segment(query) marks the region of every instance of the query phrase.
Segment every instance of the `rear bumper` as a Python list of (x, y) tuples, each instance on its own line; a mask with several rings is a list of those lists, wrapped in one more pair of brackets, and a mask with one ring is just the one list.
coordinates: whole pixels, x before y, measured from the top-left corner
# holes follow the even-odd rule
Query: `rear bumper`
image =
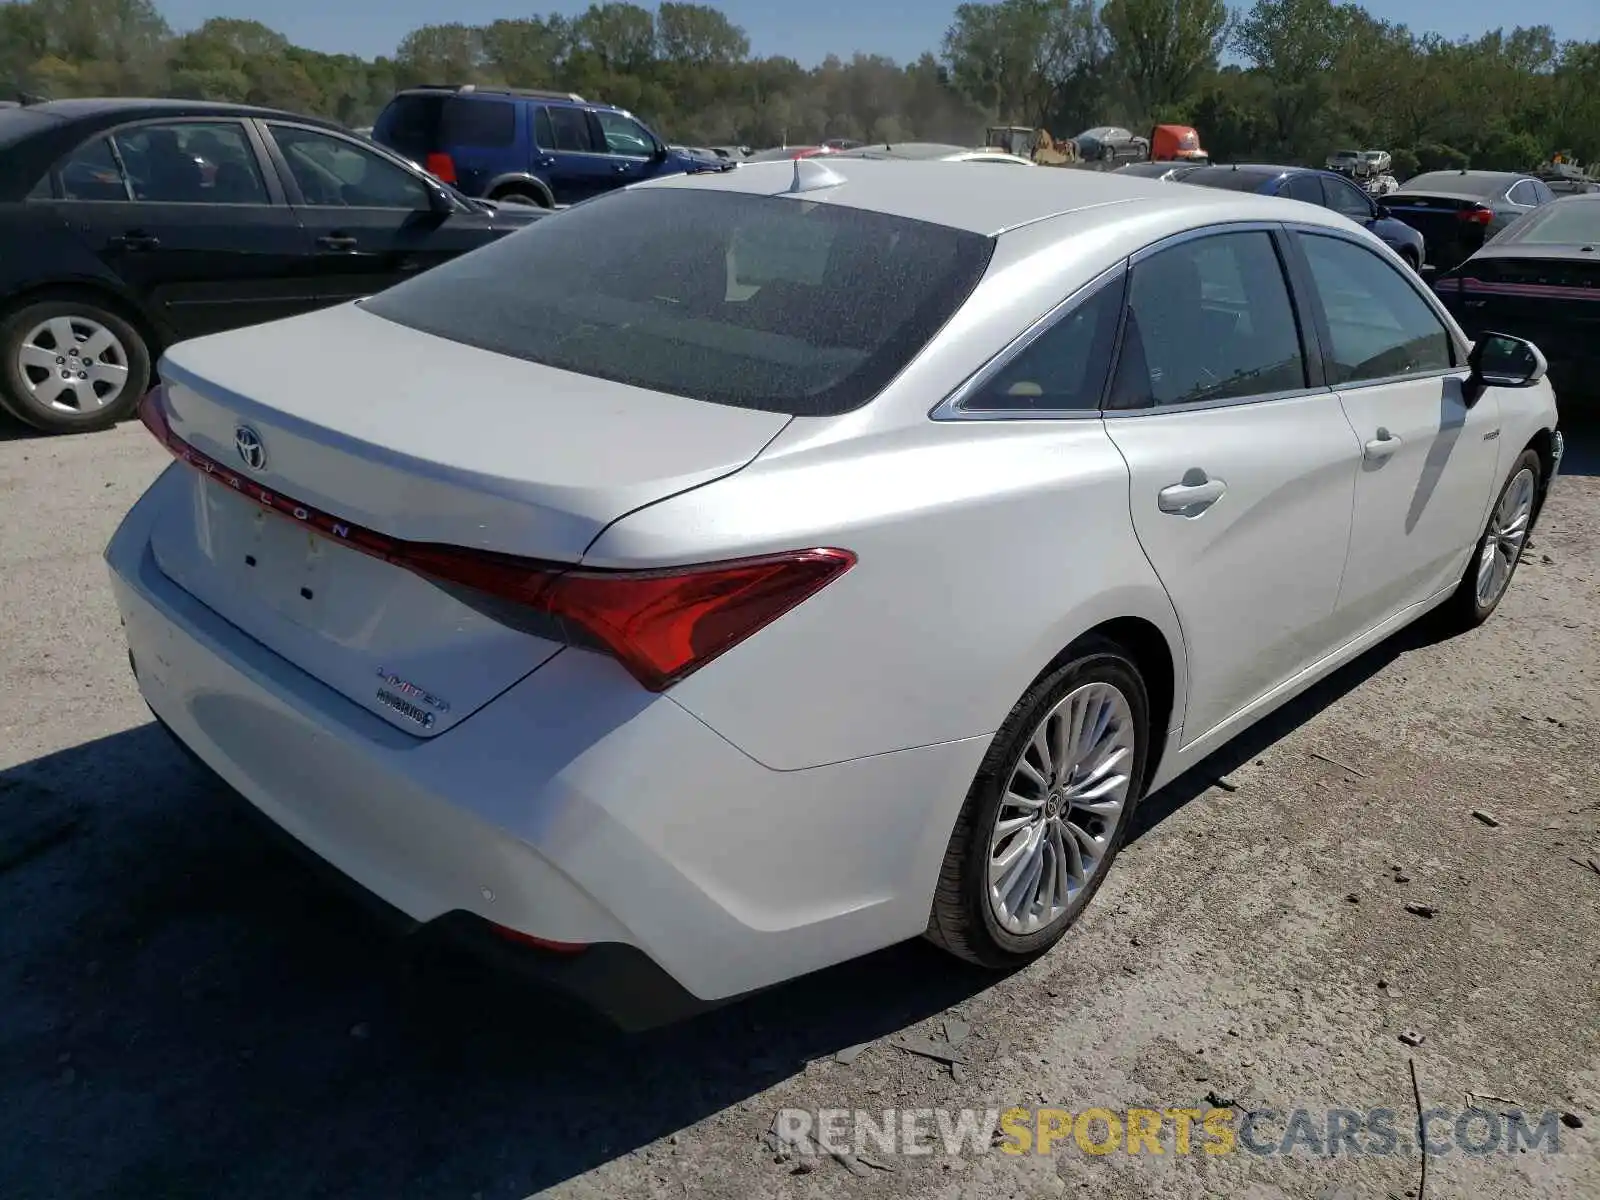
[(162, 504), (174, 498), (168, 475), (140, 500), (112, 540), (106, 555), (142, 694), (155, 714), (195, 756), (296, 841), (415, 923), (441, 922), (483, 933), (486, 921), (538, 938), (593, 947), (559, 962), (519, 951), (514, 957), (617, 1018), (630, 992), (647, 991), (670, 1015), (731, 998), (917, 935), (924, 926), (950, 826), (937, 815), (957, 810), (988, 739), (972, 739), (797, 771), (772, 771), (752, 761), (668, 697), (644, 693), (608, 658), (565, 650), (457, 727), (426, 741), (397, 730), (255, 642), (164, 577), (149, 550), (149, 530)]

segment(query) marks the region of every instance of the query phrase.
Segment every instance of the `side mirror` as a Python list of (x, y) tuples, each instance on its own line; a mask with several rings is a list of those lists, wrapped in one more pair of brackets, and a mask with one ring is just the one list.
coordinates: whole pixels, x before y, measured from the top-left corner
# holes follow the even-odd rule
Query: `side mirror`
[(1507, 334), (1486, 332), (1476, 340), (1468, 357), (1469, 376), (1463, 387), (1468, 405), (1474, 405), (1488, 387), (1530, 388), (1544, 378), (1547, 368), (1546, 358), (1532, 342)]
[(653, 161), (660, 162), (665, 161), (669, 156), (669, 150), (666, 144), (658, 139), (654, 141), (654, 148), (652, 156)]
[(431, 185), (428, 189), (429, 205), (429, 211), (437, 215), (448, 215), (458, 211), (458, 207), (454, 199), (443, 188)]

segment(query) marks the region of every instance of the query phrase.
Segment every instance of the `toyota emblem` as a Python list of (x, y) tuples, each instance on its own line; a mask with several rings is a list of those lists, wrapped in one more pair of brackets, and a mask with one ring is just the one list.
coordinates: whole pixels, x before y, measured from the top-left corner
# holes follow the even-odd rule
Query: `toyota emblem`
[(240, 458), (252, 471), (262, 471), (266, 462), (266, 453), (264, 445), (258, 433), (247, 425), (241, 425), (236, 428), (235, 447)]

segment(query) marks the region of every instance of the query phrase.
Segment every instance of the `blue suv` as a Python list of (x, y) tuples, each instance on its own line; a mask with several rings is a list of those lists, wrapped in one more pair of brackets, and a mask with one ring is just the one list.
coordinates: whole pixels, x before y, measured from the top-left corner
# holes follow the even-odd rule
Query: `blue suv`
[(1241, 165), (1213, 165), (1175, 171), (1171, 179), (1186, 184), (1280, 196), (1313, 204), (1336, 211), (1363, 225), (1393, 249), (1415, 270), (1420, 271), (1426, 261), (1423, 235), (1391, 214), (1381, 202), (1340, 174), (1320, 169), (1292, 166), (1245, 164)]
[(464, 86), (418, 86), (398, 92), (377, 117), (371, 139), (410, 158), (469, 196), (504, 203), (534, 204), (547, 208), (568, 206), (643, 179), (670, 174), (731, 169), (735, 165), (712, 154), (672, 147), (626, 110), (587, 102), (580, 96), (567, 92)]

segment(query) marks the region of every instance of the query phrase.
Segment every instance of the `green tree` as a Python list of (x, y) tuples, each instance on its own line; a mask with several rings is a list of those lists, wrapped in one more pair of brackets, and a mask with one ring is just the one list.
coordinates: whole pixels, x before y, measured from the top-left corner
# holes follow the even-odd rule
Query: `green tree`
[(1146, 116), (1178, 104), (1194, 94), (1196, 82), (1214, 68), (1229, 36), (1230, 19), (1225, 0), (1108, 0), (1102, 12), (1112, 59), (1137, 111)]

